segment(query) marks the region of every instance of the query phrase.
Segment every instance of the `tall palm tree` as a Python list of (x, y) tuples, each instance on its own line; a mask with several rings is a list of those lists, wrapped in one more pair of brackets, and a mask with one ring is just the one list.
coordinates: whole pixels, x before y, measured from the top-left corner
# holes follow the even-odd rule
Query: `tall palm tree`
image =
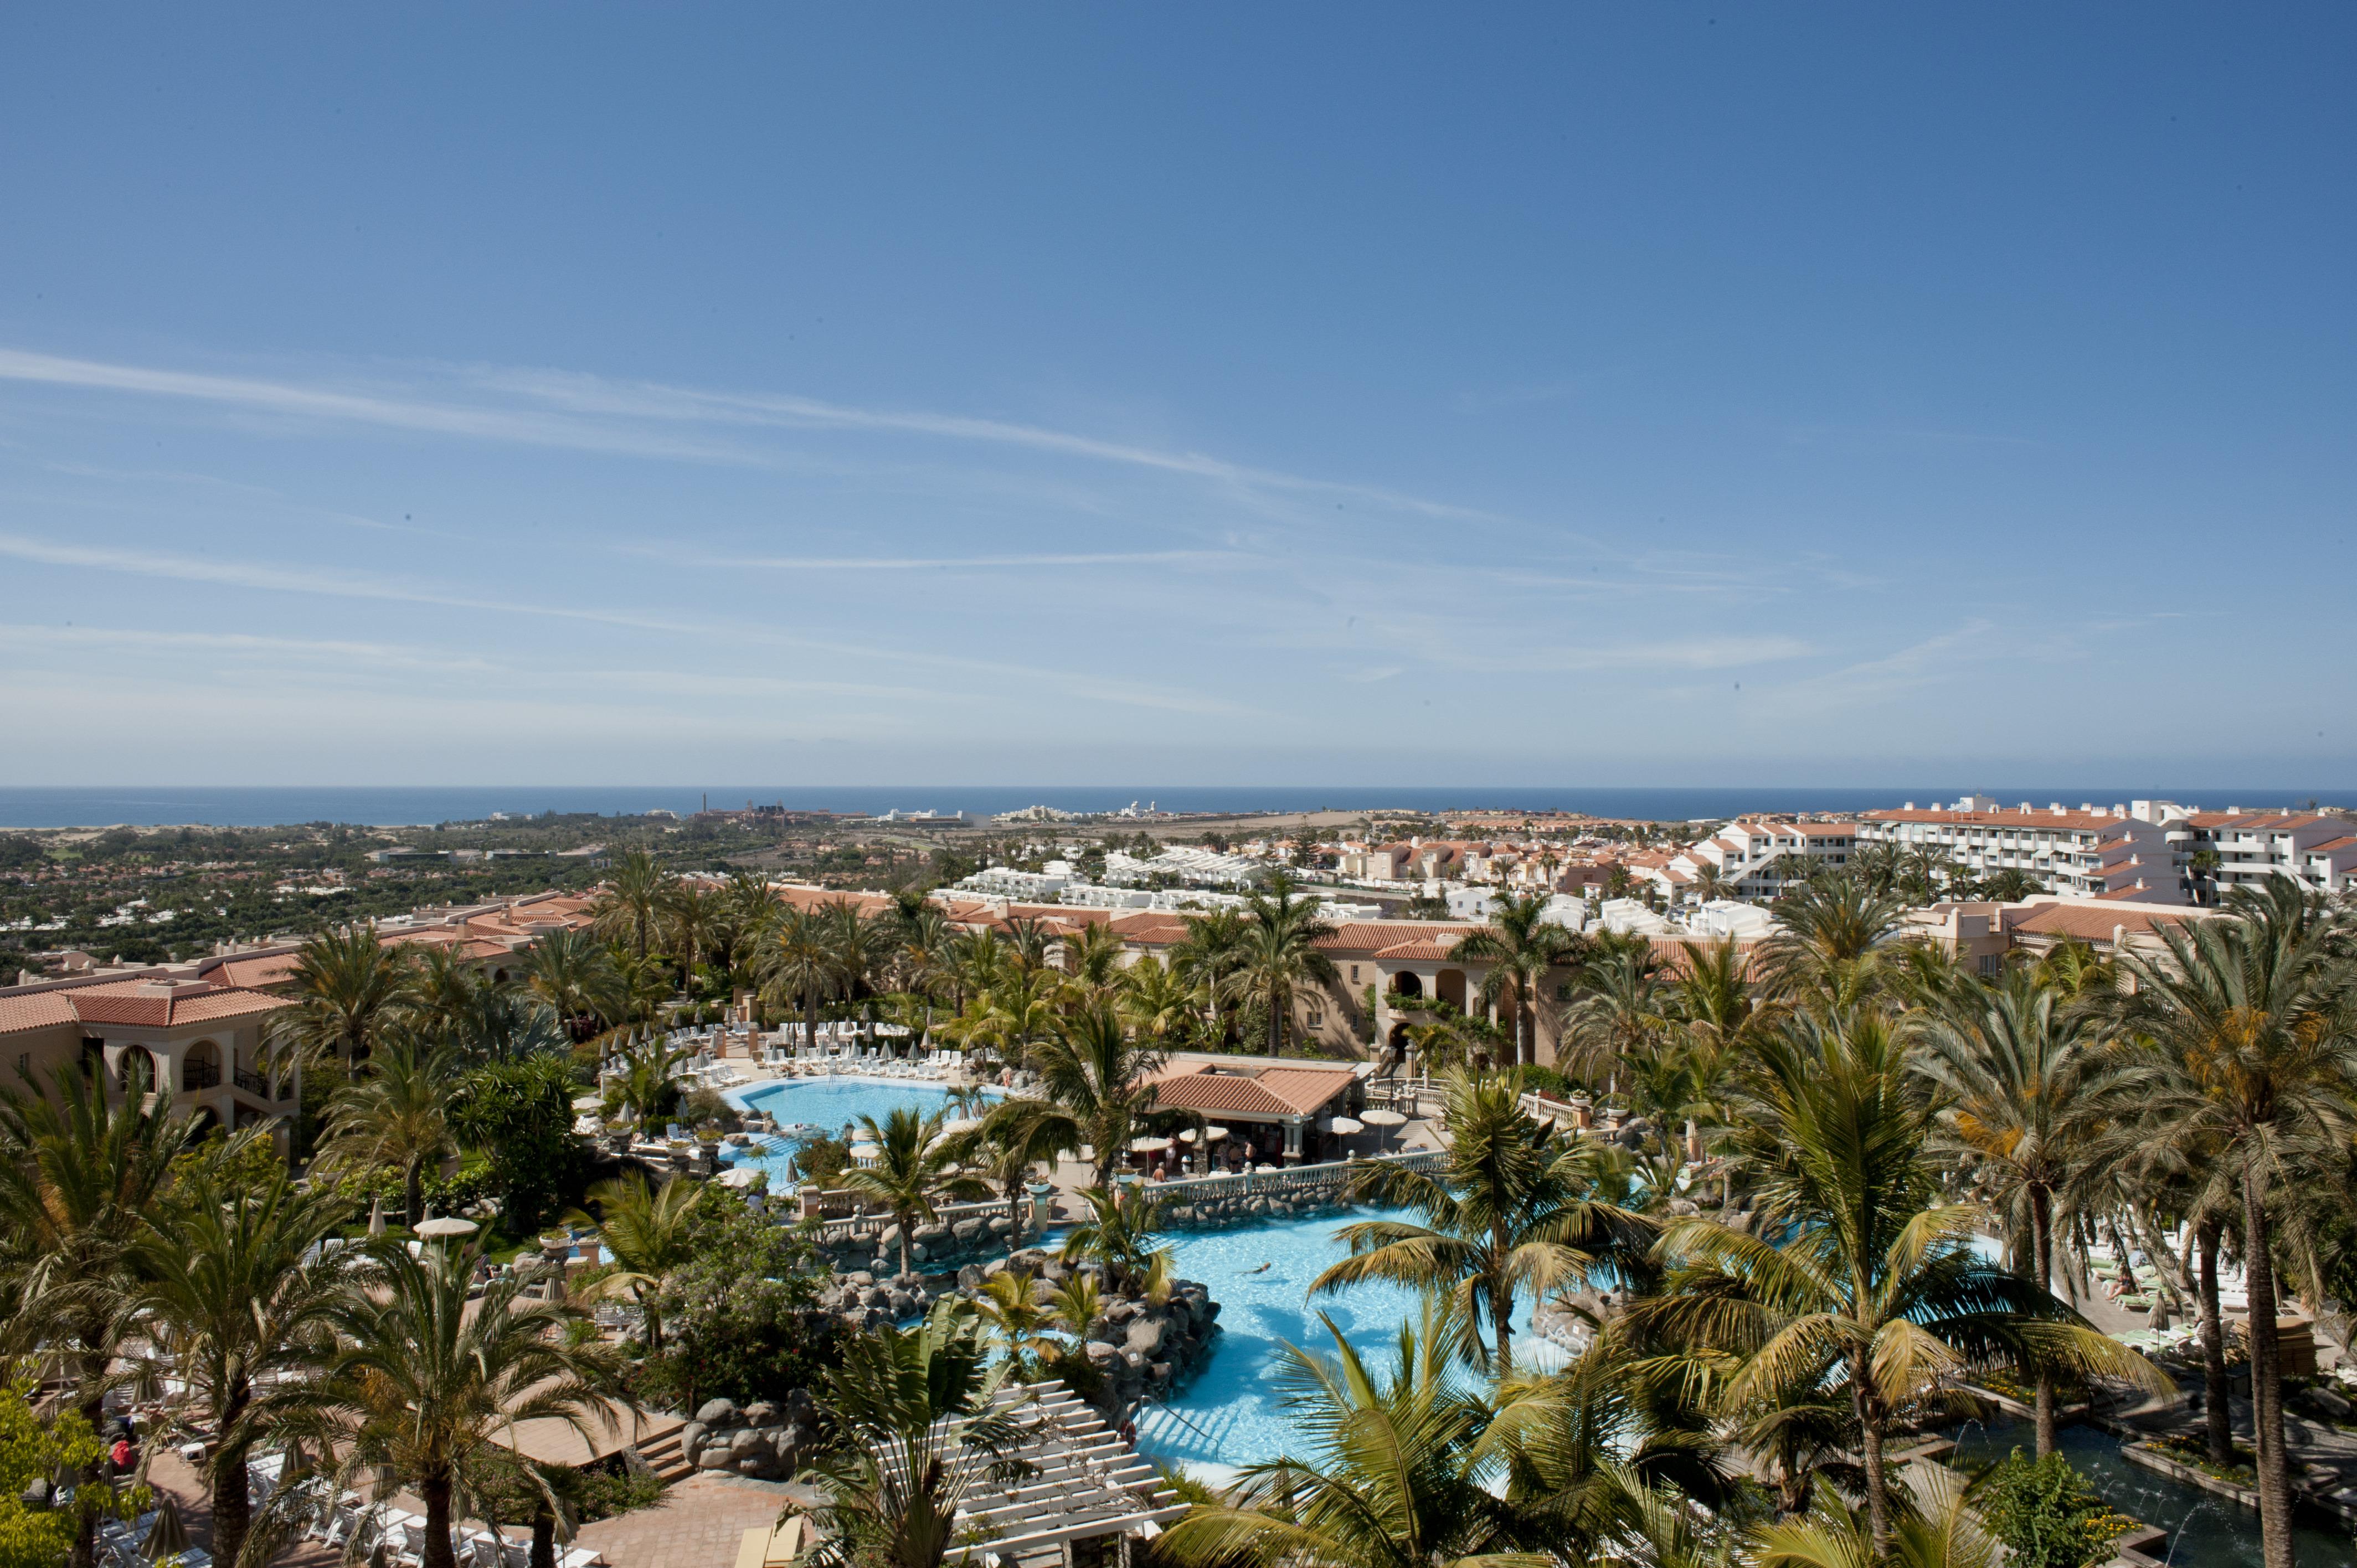
[(919, 1223), (935, 1220), (938, 1202), (950, 1197), (977, 1198), (992, 1196), (987, 1184), (959, 1170), (956, 1146), (942, 1134), (946, 1111), (926, 1115), (905, 1104), (890, 1110), (882, 1123), (868, 1114), (859, 1118), (866, 1138), (878, 1152), (873, 1163), (845, 1171), (842, 1183), (844, 1189), (887, 1208), (897, 1229), (902, 1274), (913, 1273), (913, 1232)]
[(588, 930), (566, 929), (550, 932), (533, 943), (525, 956), (525, 983), (530, 991), (554, 1009), (576, 1044), (588, 1041), (603, 1025), (619, 1022), (630, 1010), (629, 990), (607, 946)]
[(716, 950), (732, 971), (745, 962), (757, 942), (760, 932), (776, 916), (780, 908), (776, 895), (767, 879), (751, 872), (737, 871), (716, 895), (720, 914), (713, 939)]
[(1311, 1294), (1327, 1294), (1373, 1278), (1451, 1294), (1469, 1323), (1488, 1319), (1490, 1346), (1469, 1336), (1469, 1351), (1501, 1375), (1512, 1369), (1516, 1303), (1580, 1281), (1603, 1260), (1642, 1252), (1653, 1231), (1643, 1217), (1596, 1196), (1612, 1156), (1599, 1140), (1571, 1141), (1522, 1113), (1520, 1071), (1476, 1079), (1458, 1069), (1448, 1074), (1443, 1119), (1447, 1145), (1443, 1165), (1430, 1172), (1372, 1163), (1352, 1179), (1357, 1200), (1415, 1210), (1423, 1224), (1389, 1220), (1355, 1221), (1336, 1230), (1352, 1252), (1313, 1281)]
[(413, 966), (405, 949), (382, 943), (374, 924), (355, 924), (315, 935), (301, 944), (287, 985), (296, 1006), (275, 1029), (279, 1037), (310, 1053), (339, 1058), (349, 1064), (365, 1057), (415, 1001)]
[(1246, 1466), (1240, 1478), (1238, 1501), (1199, 1504), (1157, 1543), (1157, 1551), (1185, 1568), (1222, 1568), (1235, 1563), (1279, 1563), (1297, 1568), (1548, 1568), (1565, 1559), (1551, 1551), (1536, 1520), (1501, 1495), (1507, 1455), (1491, 1437), (1491, 1411), (1482, 1398), (1450, 1377), (1452, 1357), (1447, 1336), (1422, 1337), (1413, 1322), (1400, 1326), (1395, 1367), (1387, 1378), (1374, 1372), (1330, 1319), (1320, 1316), (1335, 1349), (1330, 1359), (1285, 1346), (1275, 1376), (1308, 1444), (1308, 1458), (1284, 1457)]
[(831, 1417), (828, 1445), (809, 1464), (808, 1472), (828, 1500), (815, 1507), (790, 1501), (785, 1515), (808, 1514), (823, 1536), (803, 1559), (814, 1568), (938, 1568), (966, 1541), (970, 1526), (961, 1516), (965, 1500), (984, 1487), (1019, 1479), (1028, 1467), (1015, 1455), (1029, 1428), (1020, 1418), (1021, 1402), (996, 1398), (1015, 1367), (1012, 1359), (996, 1356), (978, 1317), (966, 1304), (944, 1299), (922, 1325), (908, 1332), (890, 1326), (844, 1340), (840, 1360), (830, 1369), (820, 1402)]
[(1978, 1206), (1940, 1203), (1938, 1171), (1927, 1153), (1934, 1112), (1898, 1034), (1882, 1013), (1867, 1011), (1829, 1018), (1805, 1013), (1760, 1045), (1736, 1135), (1760, 1177), (1763, 1225), (1746, 1232), (1700, 1217), (1672, 1224), (1658, 1247), (1671, 1272), (1662, 1294), (1631, 1301), (1623, 1315), (1634, 1330), (1742, 1359), (1723, 1393), (1730, 1412), (1749, 1411), (1781, 1391), (1838, 1390), (1851, 1404), (1860, 1446), (1871, 1539), (1878, 1556), (1890, 1552), (1893, 1510), (1884, 1458), (1885, 1436), (1910, 1413), (1946, 1399), (1953, 1373), (1998, 1359), (2123, 1376), (2153, 1387), (2166, 1385), (2141, 1358), (2091, 1328), (2062, 1303), (2001, 1266), (1978, 1259), (1969, 1244)]
[(133, 1249), (142, 1283), (135, 1299), (153, 1316), (153, 1340), (166, 1355), (179, 1391), (170, 1400), (175, 1428), (212, 1435), (203, 1469), (211, 1495), (213, 1554), (223, 1564), (236, 1565), (252, 1515), (246, 1463), (259, 1435), (251, 1413), (258, 1386), (275, 1375), (317, 1366), (347, 1283), (341, 1253), (312, 1257), (312, 1248), (335, 1231), (341, 1216), (329, 1191), (298, 1192), (283, 1168), (274, 1168), (261, 1187), (226, 1178), (216, 1162), (202, 1165), (175, 1190), (170, 1202), (143, 1216), (146, 1229)]
[(1488, 964), (1481, 989), (1483, 999), (1504, 1007), (1510, 1018), (1517, 1064), (1536, 1065), (1535, 1011), (1550, 970), (1575, 961), (1580, 950), (1579, 939), (1573, 931), (1544, 918), (1550, 896), (1535, 893), (1523, 896), (1507, 895), (1491, 912), (1486, 925), (1467, 934), (1449, 950), (1451, 961)]
[(413, 1229), (424, 1219), (423, 1183), (425, 1171), (457, 1152), (448, 1116), (450, 1094), (456, 1079), (455, 1061), (448, 1050), (406, 1040), (371, 1057), (361, 1077), (339, 1089), (328, 1104), (328, 1135), (319, 1158), (329, 1167), (390, 1167), (402, 1172), (406, 1223)]
[(1757, 1533), (1744, 1560), (1763, 1568), (1855, 1568), (1878, 1561), (1898, 1568), (1993, 1568), (2003, 1560), (2001, 1547), (1967, 1503), (1966, 1482), (1944, 1466), (1909, 1466), (1903, 1481), (1911, 1494), (1886, 1544), (1878, 1546), (1869, 1511), (1851, 1509), (1837, 1498), (1821, 1498), (1810, 1517), (1767, 1525)]
[(945, 953), (946, 969), (952, 979), (952, 1006), (963, 1012), (972, 1000), (996, 984), (1004, 970), (1012, 962), (1006, 946), (991, 928), (982, 927), (953, 935), (947, 943)]
[[(190, 1118), (175, 1113), (168, 1085), (147, 1095), (144, 1066), (133, 1068), (123, 1097), (113, 1102), (97, 1078), (70, 1065), (57, 1068), (44, 1094), (28, 1078), (24, 1090), (0, 1086), (0, 1298), (12, 1309), (0, 1331), (12, 1353), (30, 1353), (40, 1340), (62, 1356), (74, 1379), (76, 1406), (93, 1432), (99, 1427), (109, 1369), (132, 1326), (137, 1279), (135, 1250), (149, 1213), (171, 1184), (175, 1164), (191, 1144)], [(85, 1509), (77, 1514), (74, 1568), (88, 1568), (93, 1557), (95, 1515)]]
[(981, 1172), (988, 1182), (995, 1184), (1007, 1203), (1008, 1245), (1011, 1250), (1020, 1246), (1024, 1234), (1021, 1206), (1029, 1181), (1040, 1162), (1052, 1160), (1057, 1150), (1055, 1132), (1035, 1119), (1016, 1118), (989, 1121), (986, 1100), (981, 1107), (985, 1112), (974, 1130), (953, 1136), (951, 1150), (960, 1162)]
[(1562, 1013), (1558, 1032), (1566, 1058), (1590, 1080), (1606, 1078), (1623, 1059), (1641, 1053), (1670, 1026), (1665, 1006), (1669, 999), (1649, 947), (1615, 946), (1598, 952), (1583, 967), (1577, 991)]
[(1288, 873), (1279, 870), (1272, 875), (1266, 888), (1248, 894), (1235, 970), (1226, 977), (1232, 994), (1257, 1002), (1266, 1010), (1268, 1055), (1282, 1056), (1297, 991), (1305, 987), (1332, 983), (1340, 978), (1333, 961), (1316, 943), (1329, 928), (1320, 904), (1297, 895), (1297, 885)]
[(512, 1477), (512, 1445), (523, 1423), (560, 1421), (595, 1446), (591, 1422), (611, 1423), (619, 1410), (637, 1408), (623, 1388), (620, 1356), (596, 1342), (576, 1342), (566, 1330), (588, 1316), (578, 1306), (528, 1297), (536, 1282), (520, 1276), (494, 1280), (469, 1300), (481, 1251), (427, 1244), (414, 1259), (399, 1243), (379, 1242), (365, 1248), (365, 1269), (331, 1315), (339, 1343), (320, 1377), (281, 1389), (263, 1402), (274, 1426), (337, 1456), (337, 1480), (345, 1483), (376, 1466), (387, 1467), (425, 1502), (425, 1522), (422, 1568), (455, 1568), (450, 1526), (486, 1487)]
[(1065, 1349), (1065, 1344), (1049, 1332), (1058, 1318), (1053, 1305), (1036, 1297), (1029, 1275), (1011, 1269), (988, 1277), (983, 1283), (974, 1304), (985, 1329), (1016, 1361), (1021, 1376), (1043, 1359)]
[(1031, 917), (1015, 917), (1006, 921), (1005, 940), (1011, 961), (1027, 972), (1035, 972), (1046, 967), (1049, 950), (1058, 940), (1042, 918)]
[[(1941, 1107), (1929, 1141), (1932, 1153), (1969, 1172), (1977, 1194), (2005, 1221), (2017, 1269), (2042, 1291), (2051, 1291), (2058, 1208), (2066, 1209), (2089, 1172), (2099, 1128), (2095, 1118), (2110, 1104), (2118, 1077), (2098, 1060), (2096, 1026), (2088, 1015), (2059, 1007), (2056, 992), (2018, 969), (2000, 989), (1983, 993), (1978, 1006), (1932, 1017), (1921, 1029), (1915, 1067), (1941, 1090)], [(2040, 1458), (2054, 1452), (2056, 1432), (2055, 1374), (2050, 1368), (2036, 1370), (2036, 1445)]]
[(2138, 1105), (2145, 1137), (2209, 1153), (2240, 1187), (2263, 1551), (2269, 1568), (2290, 1568), (2292, 1503), (2283, 1427), (2271, 1193), (2325, 1170), (2340, 1171), (2357, 1118), (2357, 1035), (2348, 1015), (2352, 989), (2335, 949), (2344, 931), (2338, 916), (2318, 915), (2289, 887), (2254, 897), (2239, 890), (2229, 901), (2238, 918), (2190, 920), (2161, 929), (2164, 955), (2125, 954), (2118, 962), (2134, 985), (2113, 1004), (2113, 1026), (2130, 1044), (2121, 1097)]
[(721, 892), (684, 879), (673, 879), (666, 889), (659, 911), (659, 929), (664, 940), (672, 944), (681, 959), (683, 979), (692, 985), (696, 967), (718, 946), (728, 917)]
[(635, 849), (625, 852), (597, 897), (595, 908), (597, 933), (609, 941), (626, 945), (636, 958), (645, 959), (664, 917), (673, 880), (645, 849)]
[(1157, 1111), (1152, 1075), (1163, 1064), (1160, 1053), (1135, 1038), (1127, 1029), (1113, 1002), (1102, 998), (1057, 1021), (1055, 1033), (1034, 1047), (1033, 1059), (1042, 1079), (1044, 1097), (1005, 1100), (985, 1117), (986, 1135), (996, 1141), (1021, 1140), (1035, 1149), (1077, 1150), (1086, 1144), (1092, 1152), (1097, 1187), (1107, 1187), (1132, 1138), (1183, 1120), (1183, 1113)]
[(837, 993), (847, 999), (856, 997), (867, 987), (879, 964), (888, 954), (892, 947), (890, 917), (875, 920), (861, 915), (856, 905), (848, 899), (837, 899), (822, 908), (821, 913), (834, 957)]
[(764, 999), (778, 1006), (797, 1005), (802, 1015), (806, 1039), (815, 1039), (820, 1007), (841, 990), (842, 970), (834, 933), (823, 914), (786, 905), (766, 927), (751, 961), (754, 972), (760, 981)]
[(684, 1047), (673, 1047), (651, 1036), (643, 1040), (626, 1041), (618, 1055), (616, 1071), (608, 1077), (607, 1095), (643, 1127), (651, 1125), (656, 1118), (669, 1114), (677, 1104), (681, 1094), (673, 1075), (690, 1053)]
[(702, 1184), (676, 1176), (652, 1187), (642, 1173), (633, 1172), (596, 1184), (585, 1196), (597, 1210), (602, 1244), (615, 1267), (591, 1289), (607, 1297), (627, 1294), (640, 1305), (646, 1326), (648, 1352), (652, 1356), (662, 1349), (659, 1292), (671, 1273), (690, 1261), (694, 1251), (695, 1223), (706, 1189)]
[(1226, 1038), (1219, 1010), (1227, 978), (1240, 964), (1245, 917), (1232, 909), (1221, 909), (1206, 915), (1184, 916), (1187, 935), (1171, 949), (1169, 962), (1173, 973), (1203, 990), (1210, 1004), (1211, 1035), (1217, 1041)]

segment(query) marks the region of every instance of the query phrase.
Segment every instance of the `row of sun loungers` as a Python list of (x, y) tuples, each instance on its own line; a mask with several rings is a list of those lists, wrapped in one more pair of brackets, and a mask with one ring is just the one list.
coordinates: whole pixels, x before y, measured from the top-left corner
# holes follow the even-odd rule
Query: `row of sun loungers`
[[(388, 1504), (369, 1505), (355, 1492), (346, 1492), (330, 1506), (319, 1509), (307, 1533), (314, 1539), (363, 1560), (375, 1561), (381, 1547), (384, 1563), (413, 1567), (422, 1562), (426, 1542), (426, 1521), (423, 1516)], [(529, 1568), (529, 1539), (503, 1537), (486, 1529), (452, 1527), (452, 1546), (457, 1561), (469, 1568)], [(603, 1562), (598, 1553), (584, 1547), (560, 1551), (559, 1568), (590, 1568)]]

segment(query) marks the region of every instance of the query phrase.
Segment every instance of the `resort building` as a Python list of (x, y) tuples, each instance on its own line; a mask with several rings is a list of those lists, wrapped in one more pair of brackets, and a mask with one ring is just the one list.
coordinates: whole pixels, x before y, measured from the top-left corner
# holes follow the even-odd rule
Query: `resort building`
[(2058, 802), (2038, 810), (2028, 804), (2003, 810), (1986, 797), (1967, 796), (1952, 807), (1917, 810), (1911, 802), (1899, 810), (1864, 812), (1857, 822), (1857, 843), (1888, 844), (1902, 850), (1929, 849), (1976, 879), (2005, 869), (2020, 870), (2049, 893), (2174, 905), (2187, 901), (2188, 890), (2179, 856), (2162, 819), (2167, 803), (2141, 801), (2101, 810), (2088, 803), (2072, 811)]
[(155, 971), (138, 977), (51, 980), (0, 989), (0, 1050), (15, 1080), (46, 1083), (58, 1069), (74, 1068), (102, 1077), (112, 1097), (118, 1100), (135, 1083), (172, 1092), (174, 1108), (208, 1124), (231, 1129), (268, 1125), (284, 1147), (285, 1123), (301, 1100), (301, 1066), (264, 1049), (271, 1017), (293, 1004), (258, 991)]
[(1196, 1112), (1209, 1122), (1230, 1129), (1230, 1141), (1246, 1143), (1260, 1159), (1296, 1164), (1323, 1157), (1319, 1122), (1348, 1112), (1367, 1068), (1286, 1060), (1281, 1066), (1243, 1058), (1199, 1056), (1182, 1053), (1153, 1078), (1158, 1108)]
[[(2190, 879), (2208, 900), (2237, 887), (2260, 885), (2276, 875), (2288, 876), (2309, 890), (2335, 894), (2349, 890), (2357, 873), (2357, 821), (2337, 815), (2264, 813), (2233, 810), (2217, 813), (2190, 812), (2167, 822), (2168, 837)], [(2193, 855), (2205, 848), (2215, 856), (2215, 866), (2202, 865), (2198, 875)]]
[(1707, 897), (1773, 899), (1790, 884), (1846, 865), (1860, 841), (1857, 822), (1803, 822), (1766, 819), (1739, 819), (1685, 849), (1663, 856), (1634, 856), (1631, 865), (1632, 875), (1651, 884), (1670, 902)]

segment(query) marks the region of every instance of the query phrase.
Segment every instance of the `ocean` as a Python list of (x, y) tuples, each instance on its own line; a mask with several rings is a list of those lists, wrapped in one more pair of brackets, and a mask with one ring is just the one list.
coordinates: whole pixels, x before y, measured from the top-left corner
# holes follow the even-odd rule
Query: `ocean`
[[(1037, 804), (1073, 812), (1113, 812), (1134, 803), (1179, 812), (1343, 810), (1571, 811), (1655, 821), (1721, 820), (1745, 813), (1846, 812), (1954, 800), (1976, 786), (1953, 783), (1917, 789), (1770, 787), (1606, 788), (1442, 785), (1428, 787), (1038, 787), (920, 785), (687, 788), (673, 786), (190, 787), (0, 787), (0, 828), (48, 828), (116, 824), (253, 826), (323, 822), (364, 825), (413, 825), (554, 812), (632, 815), (661, 808), (686, 817), (708, 800), (714, 809), (741, 808), (748, 802), (866, 814), (928, 810), (989, 816)], [(1976, 787), (2003, 802), (2126, 803), (2133, 799), (2159, 798), (2221, 810), (2229, 805), (2260, 808), (2357, 800), (2357, 789), (2259, 789), (2177, 791), (2147, 786), (2042, 786)]]

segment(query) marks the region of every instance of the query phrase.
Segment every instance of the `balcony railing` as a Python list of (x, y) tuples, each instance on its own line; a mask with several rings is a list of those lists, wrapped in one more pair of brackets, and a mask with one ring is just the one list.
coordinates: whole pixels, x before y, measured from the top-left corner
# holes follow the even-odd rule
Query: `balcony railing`
[(268, 1082), (262, 1075), (244, 1068), (236, 1068), (232, 1069), (233, 1080), (237, 1088), (259, 1098), (266, 1099), (270, 1098)]
[(218, 1087), (221, 1082), (221, 1072), (217, 1064), (199, 1060), (190, 1060), (182, 1065), (183, 1090), (193, 1091)]

